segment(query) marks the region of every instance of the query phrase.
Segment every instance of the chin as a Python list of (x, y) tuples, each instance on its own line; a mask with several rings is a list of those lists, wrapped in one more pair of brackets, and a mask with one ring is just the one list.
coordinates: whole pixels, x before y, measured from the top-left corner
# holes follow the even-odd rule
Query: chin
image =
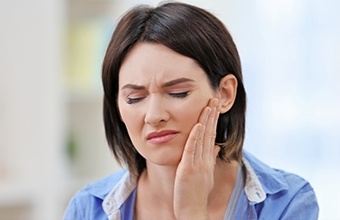
[(171, 142), (173, 143), (169, 143), (157, 146), (153, 145), (148, 145), (148, 143), (144, 143), (139, 145), (139, 146), (143, 145), (147, 147), (141, 148), (136, 148), (139, 153), (144, 157), (148, 164), (152, 164), (162, 166), (178, 166), (178, 165), (181, 160), (184, 147), (182, 142)]

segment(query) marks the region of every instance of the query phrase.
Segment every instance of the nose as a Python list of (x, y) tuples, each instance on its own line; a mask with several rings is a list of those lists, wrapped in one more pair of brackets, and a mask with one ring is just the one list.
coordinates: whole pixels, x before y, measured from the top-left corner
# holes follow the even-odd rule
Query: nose
[(158, 126), (160, 123), (165, 122), (169, 120), (169, 114), (165, 106), (165, 105), (162, 104), (161, 97), (149, 96), (149, 98), (147, 102), (147, 107), (145, 115), (145, 120), (144, 118), (145, 123), (150, 125), (154, 127)]

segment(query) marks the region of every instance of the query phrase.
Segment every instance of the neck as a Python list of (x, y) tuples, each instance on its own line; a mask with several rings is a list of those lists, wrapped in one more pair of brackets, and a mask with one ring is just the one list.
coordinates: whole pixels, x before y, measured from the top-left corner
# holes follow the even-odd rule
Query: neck
[(146, 189), (145, 192), (147, 192), (152, 200), (157, 202), (161, 206), (172, 211), (173, 207), (173, 199), (174, 185), (176, 173), (177, 166), (161, 166), (153, 164), (147, 163), (146, 169), (144, 170), (139, 179), (138, 185)]
[[(161, 166), (153, 164), (147, 163), (147, 167), (144, 172), (140, 176), (138, 184), (152, 201), (154, 201), (157, 203), (158, 207), (162, 207), (167, 210), (172, 211), (173, 209), (173, 201), (174, 185), (176, 174), (177, 166), (170, 167), (168, 166)], [(210, 194), (208, 204), (213, 210), (215, 206), (216, 207), (226, 206), (228, 204), (230, 195), (231, 195), (237, 177), (237, 173), (239, 164), (236, 162), (227, 163), (220, 160), (216, 162), (214, 187)]]
[(241, 165), (237, 162), (233, 161), (229, 163), (219, 160), (218, 159), (216, 165), (215, 169), (214, 186), (210, 194), (208, 204), (210, 209), (215, 210), (213, 209), (218, 209), (218, 207), (222, 207), (222, 208), (224, 212), (229, 202), (229, 199), (232, 193), (237, 177), (238, 171), (238, 167)]

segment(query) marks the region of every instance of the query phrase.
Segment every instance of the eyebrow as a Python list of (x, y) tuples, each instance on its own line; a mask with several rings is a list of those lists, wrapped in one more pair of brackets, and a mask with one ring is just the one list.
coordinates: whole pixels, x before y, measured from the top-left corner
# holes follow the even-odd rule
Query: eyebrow
[[(173, 86), (181, 83), (188, 82), (194, 82), (194, 80), (187, 78), (180, 78), (172, 80), (171, 80), (167, 82), (166, 82), (160, 87), (164, 88)], [(128, 84), (124, 85), (121, 89), (121, 90), (126, 89), (142, 90), (146, 88), (145, 87), (140, 85), (131, 84)]]

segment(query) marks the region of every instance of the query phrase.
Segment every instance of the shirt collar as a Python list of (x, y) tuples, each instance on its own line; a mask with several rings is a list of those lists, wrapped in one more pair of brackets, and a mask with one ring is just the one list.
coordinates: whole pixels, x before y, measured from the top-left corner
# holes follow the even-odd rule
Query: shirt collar
[(244, 150), (244, 156), (242, 161), (245, 167), (246, 173), (245, 193), (249, 201), (256, 203), (259, 203), (265, 200), (267, 194), (273, 194), (277, 193), (281, 191), (288, 190), (288, 184), (280, 172), (272, 168), (260, 161), (249, 153)]
[(259, 203), (265, 200), (266, 198), (266, 194), (255, 172), (252, 168), (249, 163), (246, 159), (243, 159), (243, 163), (246, 171), (246, 175), (245, 188), (244, 188), (246, 196), (247, 196), (248, 200), (255, 203)]
[(137, 183), (137, 177), (134, 175), (130, 174), (130, 172), (125, 172), (125, 173), (121, 179), (108, 194), (104, 199), (102, 206), (105, 212), (108, 217), (108, 219), (120, 219), (120, 214), (119, 209), (121, 206), (127, 199), (135, 188)]
[(128, 172), (127, 169), (124, 169), (119, 171), (114, 174), (97, 181), (88, 185), (85, 189), (88, 193), (98, 198), (103, 200), (114, 187), (115, 187), (116, 183), (120, 182), (123, 176)]

